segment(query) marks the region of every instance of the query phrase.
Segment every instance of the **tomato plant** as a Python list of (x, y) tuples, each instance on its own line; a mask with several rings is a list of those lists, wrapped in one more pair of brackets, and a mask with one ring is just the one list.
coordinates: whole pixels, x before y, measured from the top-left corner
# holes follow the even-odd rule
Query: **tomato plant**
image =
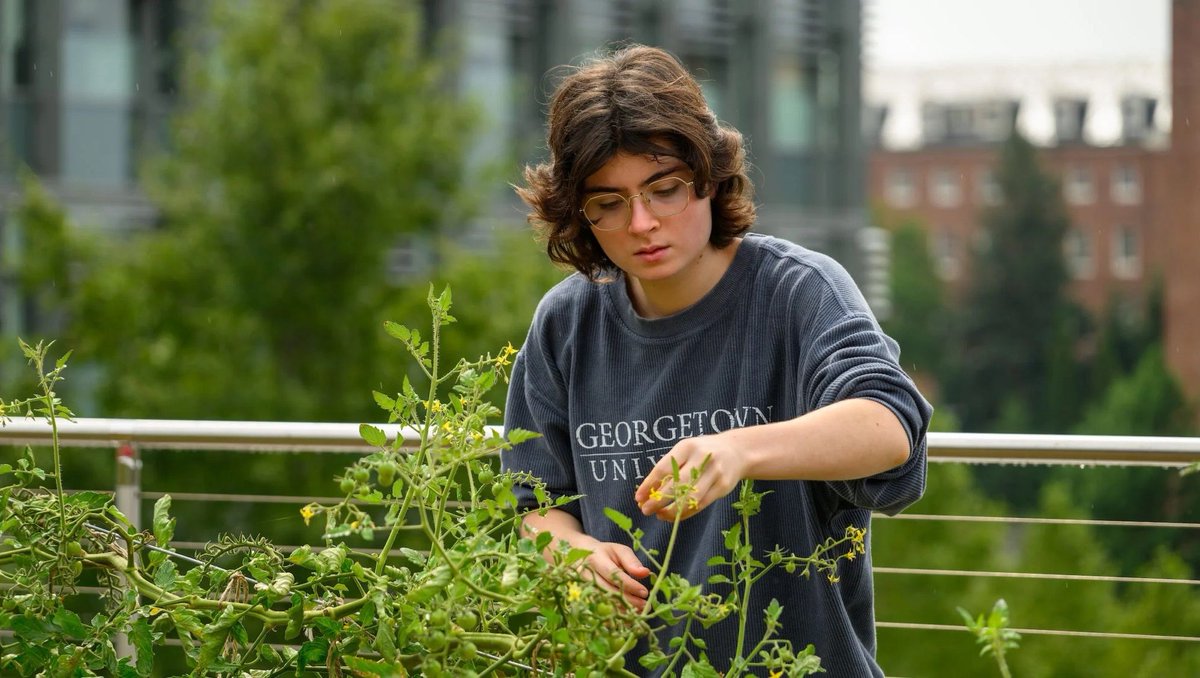
[[(28, 676), (149, 676), (154, 670), (155, 647), (173, 639), (183, 646), (192, 675), (269, 676), (315, 672), (333, 676), (482, 675), (534, 670), (553, 675), (632, 676), (626, 661), (637, 640), (685, 619), (708, 624), (730, 615), (766, 614), (770, 634), (779, 610), (739, 610), (736, 597), (698, 596), (699, 588), (673, 574), (653, 577), (653, 605), (637, 613), (579, 571), (586, 552), (553, 545), (549, 533), (525, 536), (512, 488), (515, 482), (534, 487), (543, 511), (572, 499), (549, 500), (535, 478), (495, 470), (494, 457), (535, 434), (517, 429), (503, 436), (486, 426), (501, 414), (484, 394), (507, 379), (513, 347), (443, 370), (439, 362), (439, 334), (452, 321), (450, 292), (433, 293), (427, 297), (432, 316), (431, 336), (395, 323), (384, 328), (408, 349), (426, 382), (422, 393), (406, 378), (397, 394), (373, 393), (388, 420), (414, 431), (415, 447), (365, 423), (359, 431), (372, 450), (356, 460), (336, 479), (344, 499), (332, 505), (311, 503), (299, 509), (303, 521), (323, 520), (322, 541), (286, 554), (264, 539), (228, 536), (211, 545), (193, 562), (170, 550), (175, 527), (169, 495), (155, 503), (152, 531), (138, 532), (102, 492), (63, 493), (59, 466), (58, 423), (73, 416), (53, 392), (67, 364), (67, 355), (46, 366), (49, 345), (21, 346), (40, 377), (40, 392), (32, 398), (0, 403), (0, 417), (37, 416), (51, 424), (53, 468), (40, 469), (29, 449), (17, 465), (0, 465), (0, 534), (0, 581), (8, 587), (0, 607), (0, 627), (11, 633), (0, 641), (0, 672)], [(839, 560), (862, 550), (864, 534), (851, 531), (807, 556), (774, 553), (766, 564), (752, 558), (736, 525), (728, 539), (735, 546), (724, 565), (747, 585), (765, 568), (814, 569), (832, 577)], [(735, 672), (765, 669), (787, 675), (803, 675), (820, 667), (811, 647), (794, 653), (788, 644), (753, 638)], [(683, 654), (681, 642), (669, 652), (654, 645), (642, 664), (707, 676), (712, 668)], [(69, 605), (86, 570), (105, 591), (104, 610), (84, 618)], [(377, 552), (351, 551), (346, 538), (386, 535)], [(760, 497), (746, 484), (739, 499), (743, 522), (752, 519)], [(418, 532), (428, 549), (394, 548), (402, 532)], [(136, 650), (136, 658), (117, 656), (113, 639), (124, 633)], [(611, 511), (618, 525), (628, 525), (628, 518)]]

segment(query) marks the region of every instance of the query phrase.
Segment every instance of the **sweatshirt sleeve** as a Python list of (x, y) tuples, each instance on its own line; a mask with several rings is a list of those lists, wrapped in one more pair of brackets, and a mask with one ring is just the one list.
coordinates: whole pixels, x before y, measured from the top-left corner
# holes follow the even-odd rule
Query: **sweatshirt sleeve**
[(807, 346), (808, 356), (803, 362), (801, 411), (810, 411), (848, 398), (867, 398), (881, 403), (894, 413), (906, 431), (910, 445), (910, 455), (905, 463), (893, 469), (868, 477), (845, 481), (828, 481), (827, 486), (842, 499), (855, 506), (894, 515), (919, 499), (924, 492), (926, 476), (926, 435), (932, 408), (900, 366), (898, 344), (883, 332), (858, 294), (848, 299), (835, 299), (837, 303), (822, 303)]
[[(537, 331), (538, 323), (535, 315), (534, 325), (514, 362), (506, 402), (504, 426), (505, 432), (518, 428), (536, 432), (540, 436), (519, 444), (501, 453), (501, 466), (505, 471), (526, 472), (543, 481), (547, 495), (552, 501), (560, 497), (577, 495), (577, 487), (567, 419), (567, 405), (566, 386), (551, 357), (547, 354)], [(531, 486), (518, 483), (513, 489), (521, 508), (533, 508), (538, 506)], [(578, 501), (557, 507), (581, 518)]]

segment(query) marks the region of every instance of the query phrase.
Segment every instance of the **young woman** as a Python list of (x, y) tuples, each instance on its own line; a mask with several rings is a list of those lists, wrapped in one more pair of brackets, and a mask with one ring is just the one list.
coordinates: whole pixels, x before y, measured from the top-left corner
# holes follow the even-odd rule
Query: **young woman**
[[(898, 364), (898, 346), (882, 332), (848, 273), (830, 258), (780, 239), (751, 233), (755, 215), (740, 133), (716, 121), (696, 82), (670, 53), (633, 45), (587, 63), (567, 76), (554, 93), (549, 113), (549, 160), (527, 169), (519, 194), (531, 208), (530, 221), (546, 241), (549, 257), (578, 270), (542, 298), (512, 373), (505, 424), (543, 434), (502, 455), (503, 465), (541, 478), (552, 497), (582, 495), (582, 499), (525, 519), (525, 526), (591, 551), (587, 564), (599, 585), (620, 591), (637, 610), (644, 606), (650, 572), (603, 510), (608, 506), (634, 518), (647, 546), (662, 552), (676, 514), (683, 516), (671, 569), (695, 584), (708, 581), (710, 557), (726, 554), (722, 533), (737, 521), (732, 491), (746, 478), (768, 493), (749, 529), (757, 554), (781, 547), (800, 556), (852, 525), (867, 531), (872, 510), (896, 513), (922, 496), (925, 480), (925, 434), (931, 409)], [(830, 676), (883, 676), (876, 662), (870, 548), (863, 558), (841, 568), (839, 583), (774, 571), (754, 587), (749, 638), (762, 637), (762, 614), (772, 598), (783, 604), (783, 634), (799, 650), (812, 642)], [(729, 618), (703, 632), (709, 658), (719, 670), (727, 668), (736, 648), (737, 620)], [(671, 465), (695, 487), (676, 506)], [(516, 488), (525, 506), (537, 505), (528, 488)]]

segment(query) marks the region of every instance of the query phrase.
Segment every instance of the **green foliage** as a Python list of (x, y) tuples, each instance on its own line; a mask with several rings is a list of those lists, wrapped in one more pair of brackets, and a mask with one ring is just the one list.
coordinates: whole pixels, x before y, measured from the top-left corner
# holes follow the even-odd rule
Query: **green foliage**
[[(524, 231), (496, 234), (494, 251), (473, 253), (444, 246), (431, 275), (437, 286), (449, 286), (462, 296), (473, 300), (471, 305), (457, 309), (457, 331), (442, 338), (442, 352), (451, 361), (478, 355), (496, 346), (522, 344), (537, 303), (545, 291), (565, 277), (565, 272), (550, 263), (542, 246)], [(388, 308), (391, 318), (419, 318), (423, 314), (425, 288), (413, 284), (397, 291)], [(498, 405), (505, 394), (498, 393), (495, 400)]]
[(891, 229), (891, 286), (893, 303), (896, 310), (884, 325), (884, 330), (899, 343), (902, 349), (902, 361), (906, 370), (931, 376), (937, 374), (944, 357), (946, 340), (945, 331), (947, 310), (944, 303), (941, 281), (937, 278), (925, 231), (919, 223), (909, 220)]
[[(354, 459), (340, 474), (340, 500), (302, 506), (301, 518), (322, 523), (321, 546), (303, 545), (289, 554), (265, 539), (230, 534), (206, 546), (195, 566), (185, 565), (169, 547), (177, 529), (169, 496), (155, 503), (152, 534), (136, 530), (103, 493), (63, 494), (58, 439), (52, 436), (53, 470), (48, 474), (31, 461), (1, 466), (0, 579), (8, 588), (0, 609), (0, 672), (24, 675), (121, 676), (150, 676), (160, 665), (156, 652), (169, 638), (179, 640), (191, 675), (273, 676), (310, 671), (371, 676), (508, 674), (524, 667), (551, 674), (629, 676), (625, 657), (641, 638), (654, 648), (641, 664), (663, 667), (666, 675), (713, 676), (701, 638), (657, 648), (656, 636), (669, 626), (707, 625), (735, 613), (743, 624), (733, 676), (760, 669), (799, 677), (821, 669), (812, 645), (798, 650), (776, 637), (781, 606), (749, 611), (739, 604), (755, 580), (776, 567), (799, 576), (813, 570), (836, 582), (838, 563), (865, 553), (865, 532), (852, 528), (807, 556), (757, 549), (743, 537), (764, 496), (743, 485), (738, 505), (742, 520), (725, 533), (729, 554), (713, 566), (731, 575), (744, 595), (713, 596), (668, 571), (680, 519), (665, 554), (646, 554), (656, 565), (646, 606), (638, 612), (579, 570), (586, 551), (553, 544), (549, 532), (524, 536), (512, 484), (532, 485), (541, 513), (574, 499), (548, 500), (544, 488), (528, 474), (495, 473), (490, 460), (532, 433), (512, 430), (507, 439), (485, 426), (500, 414), (485, 394), (506, 379), (516, 348), (445, 367), (440, 344), (443, 328), (453, 322), (449, 288), (439, 294), (430, 286), (425, 299), (433, 319), (429, 333), (391, 322), (384, 327), (416, 364), (424, 394), (407, 377), (398, 392), (373, 394), (391, 422), (416, 435), (415, 450), (377, 426), (361, 425), (360, 432), (371, 451)], [(54, 393), (68, 356), (46, 366), (47, 346), (22, 346), (40, 375), (41, 392), (30, 399), (3, 403), (1, 414), (35, 414), (56, 430), (58, 419), (72, 416)], [(107, 598), (102, 610), (84, 617), (69, 605), (85, 573), (96, 577)], [(751, 614), (765, 614), (767, 637), (745, 641), (745, 619)], [(117, 657), (113, 639), (123, 632), (137, 651), (136, 661)], [(378, 549), (352, 550), (345, 540), (386, 535)], [(417, 532), (424, 540), (421, 550), (398, 545), (403, 532)], [(50, 477), (56, 482), (52, 493), (41, 486)], [(612, 519), (628, 527), (628, 519), (613, 512)], [(677, 494), (692, 487), (676, 479)]]
[(1018, 134), (1014, 134), (1003, 147), (996, 175), (1004, 197), (1001, 204), (985, 212), (983, 219), (988, 245), (977, 252), (971, 271), (971, 282), (960, 316), (957, 363), (950, 378), (946, 378), (947, 400), (954, 405), (966, 430), (983, 430), (996, 420), (1006, 400), (1024, 402), (1038, 431), (1046, 428), (1046, 377), (1057, 340), (1067, 333), (1059, 329), (1068, 307), (1065, 291), (1067, 275), (1061, 247), (1068, 225), (1057, 182), (1039, 166), (1034, 147)]
[[(142, 173), (147, 192), (161, 211), (161, 227), (117, 242), (113, 238), (74, 250), (54, 240), (43, 255), (23, 257), (24, 279), (55, 291), (70, 325), (59, 335), (104, 370), (98, 398), (106, 415), (295, 420), (362, 420), (373, 406), (360, 389), (373, 378), (389, 379), (396, 354), (377, 332), (395, 295), (388, 279), (387, 252), (404, 238), (433, 232), (449, 238), (473, 206), (465, 157), (478, 117), (447, 88), (445, 73), (425, 56), (415, 2), (332, 0), (245, 3), (219, 0), (198, 14), (197, 44), (189, 45), (171, 155), (152, 160)], [(29, 219), (31, 232), (51, 234), (54, 218)], [(26, 212), (47, 212), (36, 191), (27, 191)], [(84, 251), (77, 280), (68, 276), (71, 255)]]
[(973, 618), (967, 611), (960, 607), (958, 611), (963, 618), (969, 631), (976, 636), (977, 641), (982, 647), (980, 652), (981, 656), (992, 655), (1002, 676), (1007, 678), (1011, 676), (1006, 659), (1007, 650), (1019, 648), (1020, 634), (1010, 628), (1008, 608), (1004, 599), (998, 599), (989, 614), (981, 613)]
[(1095, 404), (1091, 406), (1075, 429), (1077, 433), (1105, 435), (1187, 435), (1192, 433), (1191, 410), (1181, 387), (1166, 365), (1161, 345), (1155, 344), (1142, 353), (1131, 374), (1113, 380)]
[[(1069, 524), (1032, 524), (974, 523), (957, 527), (954, 521), (884, 519), (874, 522), (873, 550), (876, 554), (877, 619), (936, 624), (954, 623), (956, 608), (987, 609), (1001, 596), (1020, 614), (1022, 628), (1180, 636), (1200, 636), (1200, 612), (1188, 584), (1128, 583), (977, 576), (937, 576), (887, 572), (887, 567), (1106, 576), (1117, 574), (1187, 580), (1191, 576), (1186, 549), (1145, 546), (1157, 538), (1143, 537), (1147, 528)], [(1188, 642), (1051, 636), (1031, 633), (1023, 638), (1021, 650), (1005, 658), (1014, 675), (1023, 677), (1153, 676), (1165, 674), (1190, 676), (1200, 670), (1200, 661)], [(961, 676), (979, 663), (971, 646), (946, 632), (880, 628), (878, 658), (890, 675)], [(925, 514), (999, 516), (1013, 515), (1013, 508), (980, 492), (967, 468), (957, 464), (935, 464), (930, 467), (929, 492), (914, 509)], [(1109, 488), (1109, 494), (1140, 494), (1140, 487), (1123, 487), (1121, 493), (1112, 493), (1114, 469), (1075, 469), (1072, 474), (1083, 477), (1072, 484), (1057, 479), (1044, 484), (1033, 515), (1069, 519), (1090, 517), (1089, 496), (1080, 490), (1090, 483)], [(1135, 568), (1126, 573), (1104, 544), (1117, 544)], [(1178, 472), (1168, 469), (1140, 469), (1178, 478)], [(1127, 513), (1097, 517), (1140, 518)], [(1039, 472), (1057, 478), (1049, 468)], [(1187, 544), (1176, 535), (1175, 544)]]

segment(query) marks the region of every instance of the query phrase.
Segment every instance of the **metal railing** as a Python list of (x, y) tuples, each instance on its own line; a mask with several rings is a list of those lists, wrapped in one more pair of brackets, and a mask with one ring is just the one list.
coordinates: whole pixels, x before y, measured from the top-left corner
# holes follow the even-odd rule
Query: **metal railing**
[[(139, 483), (140, 455), (143, 450), (215, 450), (293, 452), (368, 452), (371, 448), (360, 438), (357, 424), (220, 421), (81, 419), (59, 422), (59, 442), (63, 448), (98, 447), (116, 449), (115, 503), (135, 525), (140, 523), (141, 501), (156, 498), (164, 493), (147, 491)], [(1013, 434), (929, 433), (928, 460), (938, 463), (1104, 466), (1109, 465), (1178, 468), (1200, 462), (1200, 438)], [(1200, 580), (1187, 578), (1137, 577), (1095, 574), (1022, 572), (875, 566), (875, 574), (938, 577), (1004, 578), (1073, 582), (1113, 582), (1123, 584), (1160, 584), (1184, 587), (1200, 587)], [(955, 523), (993, 523), (1027, 525), (1077, 525), (1105, 527), (1200, 529), (1200, 523), (1010, 516), (944, 515), (908, 513), (893, 517), (879, 516), (889, 521), (937, 521)], [(1021, 634), (1196, 643), (1200, 636), (1036, 628), (1019, 628)], [(50, 440), (50, 427), (41, 420), (10, 420), (0, 431), (0, 445), (47, 445)], [(202, 502), (301, 503), (321, 498), (292, 496), (189, 492), (172, 494), (177, 500)], [(963, 632), (961, 625), (879, 620), (876, 628)], [(392, 439), (400, 435), (408, 444), (417, 441), (417, 431), (393, 425), (378, 425)], [(199, 548), (200, 544), (183, 543), (178, 546)]]

